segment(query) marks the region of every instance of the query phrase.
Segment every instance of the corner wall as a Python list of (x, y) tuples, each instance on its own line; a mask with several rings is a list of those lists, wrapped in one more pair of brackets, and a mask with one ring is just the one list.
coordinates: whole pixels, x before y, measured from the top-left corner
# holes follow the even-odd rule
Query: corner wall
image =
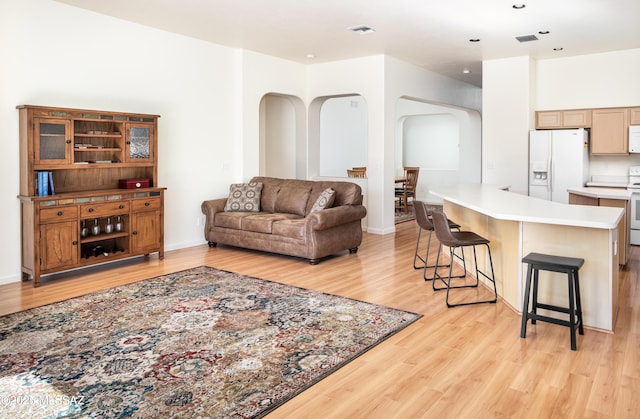
[(533, 62), (528, 56), (507, 59), (483, 61), (483, 120), (482, 183), (508, 185), (511, 191), (526, 195), (528, 191), (528, 131), (533, 127), (531, 105), (533, 100), (531, 87), (535, 77)]

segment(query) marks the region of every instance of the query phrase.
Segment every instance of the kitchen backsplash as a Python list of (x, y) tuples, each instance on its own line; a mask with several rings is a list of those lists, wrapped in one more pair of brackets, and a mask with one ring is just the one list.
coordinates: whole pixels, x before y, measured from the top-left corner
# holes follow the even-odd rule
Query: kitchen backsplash
[(590, 164), (589, 169), (591, 176), (628, 176), (628, 170), (630, 166), (636, 166), (640, 165), (640, 154), (632, 154), (628, 156), (590, 156), (589, 161)]

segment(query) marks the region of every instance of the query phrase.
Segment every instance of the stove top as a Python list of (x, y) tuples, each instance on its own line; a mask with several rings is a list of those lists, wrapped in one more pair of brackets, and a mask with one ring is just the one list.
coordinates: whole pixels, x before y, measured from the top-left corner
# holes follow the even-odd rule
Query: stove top
[(640, 192), (640, 166), (631, 166), (629, 169), (629, 183), (627, 187), (627, 189), (634, 190), (639, 190)]

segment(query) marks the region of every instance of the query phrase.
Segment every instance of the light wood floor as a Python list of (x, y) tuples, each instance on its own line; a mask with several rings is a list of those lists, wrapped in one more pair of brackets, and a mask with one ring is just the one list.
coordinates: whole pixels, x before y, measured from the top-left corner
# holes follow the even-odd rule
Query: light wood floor
[(501, 303), (446, 309), (443, 292), (433, 293), (430, 283), (422, 281), (422, 272), (412, 269), (412, 257), (417, 235), (415, 222), (399, 224), (395, 235), (366, 235), (358, 253), (331, 258), (315, 266), (298, 259), (222, 247), (210, 249), (205, 245), (166, 253), (164, 261), (158, 261), (157, 256), (112, 264), (109, 269), (91, 268), (44, 279), (41, 288), (33, 288), (30, 283), (18, 283), (0, 286), (0, 315), (68, 298), (92, 291), (197, 266), (205, 265), (424, 314), (422, 319), (363, 355), (274, 411), (268, 418), (486, 418), (490, 417), (543, 418), (640, 418), (640, 328), (638, 282), (640, 248), (633, 247), (630, 262), (621, 274), (620, 309), (614, 335), (588, 330), (578, 337), (578, 352), (570, 351), (568, 328), (544, 323), (529, 327), (527, 339), (520, 339), (520, 316)]

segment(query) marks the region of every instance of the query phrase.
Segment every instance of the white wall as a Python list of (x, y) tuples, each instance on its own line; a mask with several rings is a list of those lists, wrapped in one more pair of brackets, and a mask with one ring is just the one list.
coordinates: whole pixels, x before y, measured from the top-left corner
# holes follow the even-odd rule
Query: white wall
[(636, 49), (564, 58), (541, 60), (537, 61), (536, 96), (535, 106), (537, 110), (636, 106), (640, 105), (640, 49)]
[[(169, 250), (204, 243), (200, 205), (203, 200), (226, 196), (229, 184), (257, 175), (259, 168), (259, 110), (261, 99), (266, 93), (277, 92), (303, 97), (305, 82), (304, 66), (262, 55), (221, 46), (123, 21), (48, 0), (3, 0), (0, 5), (0, 137), (4, 139), (0, 165), (0, 210), (5, 221), (4, 239), (0, 245), (0, 283), (20, 280), (20, 208), (18, 200), (18, 120), (17, 105), (27, 104), (159, 114), (159, 185), (167, 187), (165, 206), (165, 248)], [(305, 112), (298, 112), (302, 119), (302, 127), (306, 126)], [(301, 153), (307, 155), (304, 144)]]
[(262, 128), (265, 133), (265, 142), (263, 150), (265, 157), (264, 171), (260, 170), (261, 174), (272, 177), (289, 178), (296, 178), (296, 153), (297, 149), (296, 138), (296, 114), (295, 109), (292, 103), (287, 97), (276, 95), (266, 95), (263, 99), (265, 119)]
[(459, 123), (452, 114), (443, 114), (420, 115), (405, 117), (403, 125), (403, 159), (404, 165), (422, 167), (442, 170), (457, 171), (459, 167), (459, 146), (460, 130)]
[(483, 120), (482, 183), (508, 185), (511, 191), (524, 194), (528, 194), (528, 134), (533, 118), (531, 107), (533, 98), (531, 84), (535, 77), (535, 73), (532, 61), (529, 57), (518, 57), (506, 59), (486, 61), (483, 64)]

